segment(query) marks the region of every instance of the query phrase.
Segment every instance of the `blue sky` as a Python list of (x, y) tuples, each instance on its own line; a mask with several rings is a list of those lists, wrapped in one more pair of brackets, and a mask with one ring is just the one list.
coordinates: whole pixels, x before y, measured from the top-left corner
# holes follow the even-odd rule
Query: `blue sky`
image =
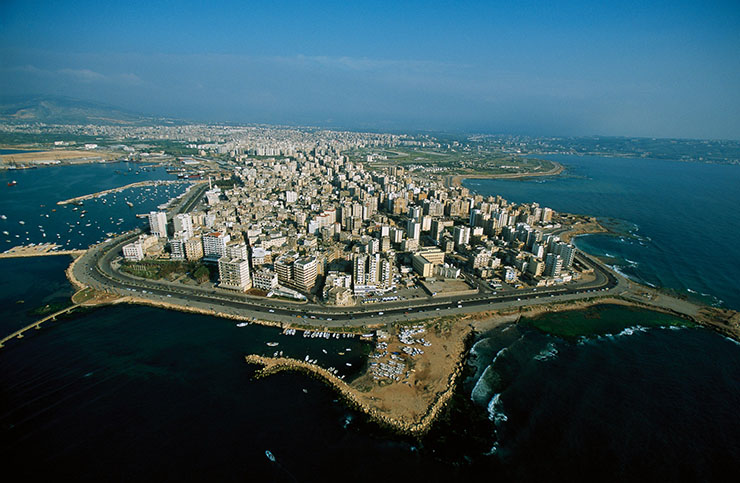
[(351, 128), (465, 131), (542, 135), (612, 135), (740, 139), (740, 3), (736, 2), (430, 2), (42, 2), (0, 1), (0, 92), (4, 95), (53, 94), (103, 102), (149, 114), (218, 121), (306, 124)]

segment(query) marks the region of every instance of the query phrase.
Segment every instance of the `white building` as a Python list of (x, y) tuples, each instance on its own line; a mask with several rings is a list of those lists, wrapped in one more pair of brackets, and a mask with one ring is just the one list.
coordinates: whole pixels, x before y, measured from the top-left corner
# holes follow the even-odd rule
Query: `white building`
[(186, 258), (185, 249), (185, 240), (178, 238), (173, 239), (169, 240), (170, 249), (171, 253), (171, 258), (177, 260), (182, 260)]
[(218, 260), (219, 274), (219, 286), (225, 288), (243, 291), (249, 290), (252, 286), (251, 276), (250, 275), (249, 264), (247, 260), (239, 259), (233, 259), (226, 257), (222, 257)]
[(235, 243), (226, 246), (226, 250), (225, 255), (229, 258), (237, 258), (247, 260), (249, 259), (248, 251), (247, 247), (245, 243)]
[(149, 213), (149, 218), (150, 232), (158, 237), (163, 238), (167, 236), (167, 218), (165, 212), (157, 212), (153, 211)]
[(176, 234), (183, 233), (182, 238), (187, 239), (192, 238), (194, 234), (192, 218), (190, 214), (185, 213), (183, 214), (179, 214), (174, 217), (173, 222), (174, 230)]
[(230, 235), (219, 232), (213, 232), (203, 236), (203, 251), (204, 257), (213, 258), (220, 258), (226, 255), (226, 248), (227, 244), (230, 240)]
[(268, 292), (272, 290), (278, 286), (278, 278), (276, 273), (266, 268), (262, 269), (254, 273), (253, 282), (254, 288)]
[(123, 246), (123, 255), (126, 260), (131, 261), (139, 261), (143, 260), (144, 256), (144, 251), (143, 247), (141, 243), (137, 241), (137, 242), (130, 243)]
[(295, 286), (300, 290), (308, 292), (315, 284), (318, 273), (318, 260), (314, 257), (306, 257), (296, 260), (293, 267), (294, 281)]

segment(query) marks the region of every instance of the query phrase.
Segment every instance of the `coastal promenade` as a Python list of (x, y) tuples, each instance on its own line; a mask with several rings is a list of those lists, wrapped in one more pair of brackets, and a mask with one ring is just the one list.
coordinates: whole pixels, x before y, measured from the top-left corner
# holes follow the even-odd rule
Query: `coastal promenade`
[(162, 281), (152, 281), (121, 272), (113, 268), (112, 262), (120, 256), (121, 246), (138, 236), (138, 232), (134, 232), (92, 247), (73, 264), (69, 272), (74, 284), (114, 293), (123, 297), (132, 297), (149, 300), (153, 304), (160, 303), (170, 308), (174, 305), (186, 310), (190, 308), (243, 318), (257, 318), (274, 322), (329, 327), (375, 325), (381, 322), (410, 321), (428, 317), (430, 312), (440, 315), (464, 314), (497, 309), (506, 310), (533, 304), (542, 304), (591, 298), (601, 295), (618, 295), (627, 289), (622, 280), (601, 264), (585, 254), (579, 252), (577, 257), (579, 262), (594, 269), (594, 280), (561, 286), (524, 289), (506, 293), (483, 292), (457, 297), (439, 297), (409, 301), (388, 302), (354, 307), (333, 307), (310, 303), (297, 306), (291, 303), (268, 298), (251, 296), (213, 287), (202, 287)]

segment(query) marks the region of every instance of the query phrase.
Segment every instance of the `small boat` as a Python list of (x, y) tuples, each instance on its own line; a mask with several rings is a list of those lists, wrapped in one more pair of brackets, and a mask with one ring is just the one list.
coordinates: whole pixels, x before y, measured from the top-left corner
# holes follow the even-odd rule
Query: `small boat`
[(241, 322), (236, 324), (237, 327), (244, 327), (249, 325), (249, 323), (247, 322)]
[(8, 181), (7, 186), (11, 187), (16, 185), (17, 183), (18, 182), (14, 180), (9, 182)]
[(267, 346), (272, 347), (278, 346), (280, 344), (277, 342), (266, 342)]
[(268, 450), (266, 450), (265, 453), (266, 456), (270, 461), (275, 462), (276, 462), (276, 459), (274, 455)]

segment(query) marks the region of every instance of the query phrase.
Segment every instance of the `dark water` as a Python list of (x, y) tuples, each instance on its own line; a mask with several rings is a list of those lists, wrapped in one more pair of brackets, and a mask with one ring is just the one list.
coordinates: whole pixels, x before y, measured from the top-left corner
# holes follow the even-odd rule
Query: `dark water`
[[(581, 339), (577, 342), (566, 341), (523, 327), (512, 326), (485, 334), (476, 344), (470, 362), (477, 374), (468, 382), (472, 397), (478, 406), (489, 413), (495, 439), (490, 449), (496, 456), (499, 471), (508, 476), (529, 480), (580, 478), (620, 481), (665, 479), (669, 481), (719, 481), (740, 457), (740, 420), (735, 409), (740, 402), (740, 348), (737, 343), (705, 330), (696, 328), (644, 328), (640, 326), (655, 317), (653, 313), (606, 306), (591, 310), (600, 316), (590, 321), (595, 325), (635, 324), (615, 333)], [(483, 461), (478, 467), (494, 466), (490, 461)]]
[[(561, 339), (538, 331), (552, 321), (500, 328), (477, 337), (467, 375), (447, 413), (421, 441), (402, 439), (372, 424), (337, 400), (335, 394), (318, 382), (298, 374), (282, 374), (257, 381), (242, 356), (253, 352), (269, 355), (278, 350), (301, 359), (306, 355), (340, 369), (349, 379), (362, 368), (364, 346), (357, 339), (323, 340), (284, 336), (277, 329), (254, 326), (239, 328), (231, 321), (136, 306), (120, 306), (79, 313), (6, 344), (0, 351), (0, 450), (6, 472), (20, 481), (70, 477), (78, 480), (375, 481), (386, 478), (435, 481), (473, 477), (504, 481), (583, 480), (720, 480), (723, 471), (740, 458), (740, 346), (707, 330), (692, 328), (673, 329), (663, 315), (611, 306), (556, 316), (589, 336)], [(61, 273), (69, 260), (66, 256), (0, 262), (2, 290), (0, 329), (7, 334), (32, 317), (29, 309), (62, 300), (71, 292)], [(26, 196), (28, 206), (135, 181), (102, 169), (97, 186), (61, 196), (44, 190)], [(74, 186), (85, 171), (54, 171), (57, 185)], [(35, 170), (36, 182), (51, 184), (44, 170)], [(272, 464), (264, 454), (269, 448), (278, 461)], [(29, 215), (3, 206), (1, 212)], [(554, 208), (578, 212), (549, 201)]]
[(27, 153), (40, 152), (39, 150), (28, 150), (8, 149), (0, 149), (0, 155), (15, 154), (23, 153)]
[(538, 202), (559, 211), (590, 214), (612, 218), (608, 223), (624, 236), (591, 235), (577, 238), (577, 246), (599, 256), (610, 256), (612, 263), (629, 276), (657, 286), (671, 288), (690, 296), (702, 297), (705, 301), (740, 309), (740, 293), (737, 289), (738, 268), (740, 264), (740, 246), (735, 242), (740, 234), (740, 218), (733, 213), (740, 204), (740, 166), (676, 162), (672, 161), (559, 155), (545, 156), (566, 166), (565, 174), (557, 178), (516, 180), (465, 180), (464, 185), (483, 195), (498, 194), (514, 202)]

